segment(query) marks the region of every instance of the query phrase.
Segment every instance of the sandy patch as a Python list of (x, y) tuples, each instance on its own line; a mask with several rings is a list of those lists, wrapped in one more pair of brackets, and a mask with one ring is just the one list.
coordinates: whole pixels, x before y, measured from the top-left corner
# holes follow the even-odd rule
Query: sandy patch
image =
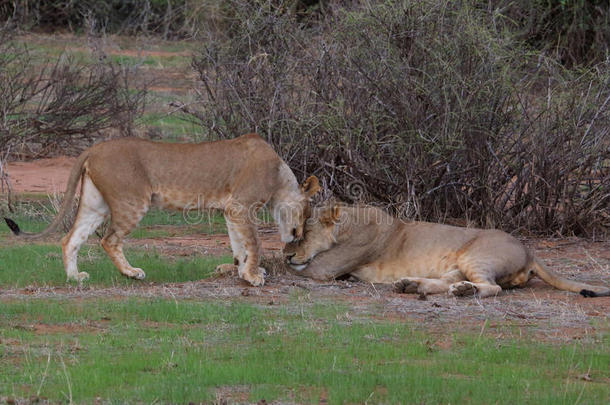
[(7, 170), (9, 174), (13, 192), (18, 193), (45, 193), (50, 194), (58, 192), (64, 192), (66, 187), (70, 171), (76, 160), (76, 157), (69, 157), (64, 156), (60, 157), (50, 158), (23, 162), (9, 162), (7, 165)]

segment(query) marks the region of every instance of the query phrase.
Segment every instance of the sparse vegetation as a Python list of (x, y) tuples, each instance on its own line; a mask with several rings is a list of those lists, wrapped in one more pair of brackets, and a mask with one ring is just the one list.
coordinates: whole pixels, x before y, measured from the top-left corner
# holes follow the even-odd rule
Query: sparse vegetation
[[(172, 22), (161, 36), (178, 38), (182, 22), (197, 29), (191, 49), (199, 49), (191, 63), (200, 83), (189, 96), (174, 96), (170, 108), (155, 108), (142, 121), (151, 137), (171, 140), (225, 138), (252, 131), (261, 132), (299, 175), (314, 173), (324, 178), (327, 191), (345, 200), (378, 203), (405, 217), (437, 221), (459, 218), (474, 225), (545, 234), (604, 236), (609, 230), (610, 139), (610, 62), (607, 48), (610, 26), (606, 2), (559, 1), (543, 2), (490, 2), (431, 0), (420, 2), (401, 0), (345, 3), (340, 1), (316, 2), (231, 0), (222, 4), (212, 1), (195, 6), (187, 1), (156, 2), (145, 0), (126, 3), (125, 8), (115, 8), (110, 2), (97, 2), (86, 15), (76, 11), (87, 3), (31, 2), (28, 10), (15, 11), (13, 3), (4, 6), (4, 15), (24, 27), (26, 14), (32, 29), (42, 29), (53, 13), (65, 13), (68, 29), (80, 27), (93, 36), (111, 32), (159, 34), (157, 21)], [(49, 124), (45, 111), (45, 142), (21, 143), (45, 151), (47, 143), (58, 142), (55, 133), (71, 133), (69, 143), (76, 146), (86, 123), (118, 124), (84, 112), (67, 127)], [(155, 62), (175, 56), (145, 56), (111, 55), (107, 65), (157, 69)], [(115, 108), (133, 107), (127, 115), (113, 114), (114, 119), (126, 117), (127, 133), (141, 106), (137, 103), (114, 104)], [(200, 13), (210, 11), (210, 20), (164, 18), (165, 13)], [(165, 93), (155, 103), (168, 103), (173, 95)], [(37, 117), (21, 126), (33, 132)], [(183, 54), (170, 63), (185, 64), (189, 58)], [(7, 109), (12, 125), (18, 121)], [(181, 123), (175, 113), (183, 111)], [(100, 14), (107, 19), (102, 27)]]

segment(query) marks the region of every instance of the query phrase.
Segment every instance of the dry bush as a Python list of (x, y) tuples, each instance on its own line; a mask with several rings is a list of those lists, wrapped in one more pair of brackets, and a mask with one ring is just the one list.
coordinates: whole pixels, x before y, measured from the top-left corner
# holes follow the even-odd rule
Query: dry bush
[(188, 118), (199, 122), (212, 137), (227, 138), (253, 130), (263, 134), (300, 177), (313, 173), (323, 177), (326, 187), (343, 200), (377, 202), (404, 216), (436, 221), (460, 217), (481, 226), (538, 232), (589, 235), (608, 230), (610, 167), (609, 130), (610, 64), (607, 60), (586, 70), (567, 70), (557, 60), (529, 49), (513, 32), (498, 29), (494, 23), (497, 13), (481, 8), (473, 1), (395, 1), (365, 2), (363, 6), (332, 9), (315, 24), (304, 24), (276, 2), (254, 7), (247, 0), (231, 0), (230, 4), (235, 15), (229, 36), (202, 44), (202, 51), (192, 62), (201, 82), (199, 104), (182, 107)]
[(100, 56), (99, 61), (87, 65), (63, 55), (55, 62), (42, 63), (35, 61), (27, 48), (11, 40), (11, 30), (8, 26), (0, 30), (0, 90), (3, 96), (0, 100), (0, 149), (3, 155), (19, 155), (23, 157), (36, 157), (58, 152), (72, 154), (77, 153), (91, 144), (101, 131), (113, 128), (118, 129), (122, 135), (132, 135), (134, 119), (142, 113), (146, 94), (146, 84), (133, 86), (131, 80), (135, 74), (134, 68), (125, 68)]
[(87, 29), (87, 17), (94, 18), (107, 33), (127, 35), (155, 35), (167, 39), (190, 38), (222, 30), (225, 17), (231, 13), (222, 0), (54, 0), (31, 0), (23, 2), (11, 0), (0, 0), (0, 20), (11, 20), (23, 30), (55, 32), (59, 30), (77, 32)]
[(480, 7), (485, 7), (492, 13), (494, 26), (499, 30), (506, 29), (513, 31), (517, 38), (524, 41), (529, 45), (542, 52), (552, 56), (565, 66), (587, 65), (602, 62), (610, 55), (610, 3), (606, 0), (491, 0), (486, 2), (480, 2)]
[(276, 254), (270, 253), (261, 257), (260, 266), (266, 269), (268, 275), (273, 276), (282, 276), (293, 271), (287, 263), (285, 257), (280, 253)]

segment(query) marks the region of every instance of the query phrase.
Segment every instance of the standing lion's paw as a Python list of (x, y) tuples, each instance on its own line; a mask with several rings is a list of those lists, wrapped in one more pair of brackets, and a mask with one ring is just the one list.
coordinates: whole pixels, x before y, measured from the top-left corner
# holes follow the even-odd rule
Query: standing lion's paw
[(417, 293), (419, 288), (419, 282), (405, 278), (394, 283), (393, 286), (393, 291), (396, 293)]
[(128, 267), (124, 267), (126, 268), (120, 268), (119, 271), (125, 276), (134, 279), (139, 280), (143, 280), (146, 276), (145, 272), (140, 268)]
[(90, 278), (89, 274), (86, 272), (80, 272), (75, 275), (67, 277), (68, 281), (73, 280), (77, 282), (78, 282), (79, 285)]
[(226, 263), (218, 265), (213, 272), (217, 275), (222, 276), (236, 275), (238, 272), (238, 266), (234, 264)]
[(472, 283), (468, 281), (462, 281), (452, 284), (449, 288), (449, 294), (458, 297), (475, 295), (478, 291), (478, 288)]
[(252, 286), (259, 287), (263, 286), (265, 281), (266, 271), (263, 267), (259, 267), (254, 271), (243, 271), (243, 279), (249, 282)]
[(127, 276), (131, 278), (139, 280), (143, 280), (146, 276), (145, 272), (140, 268), (131, 268), (128, 273), (126, 273)]

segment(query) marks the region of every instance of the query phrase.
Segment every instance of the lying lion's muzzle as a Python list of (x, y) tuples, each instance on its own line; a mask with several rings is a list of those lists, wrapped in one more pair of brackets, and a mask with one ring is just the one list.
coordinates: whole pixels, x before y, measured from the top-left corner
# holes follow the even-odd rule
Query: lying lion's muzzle
[(298, 263), (293, 261), (293, 259), (296, 255), (295, 253), (285, 254), (285, 262), (294, 269), (299, 271), (303, 269), (308, 265), (310, 261), (309, 260), (304, 262)]

